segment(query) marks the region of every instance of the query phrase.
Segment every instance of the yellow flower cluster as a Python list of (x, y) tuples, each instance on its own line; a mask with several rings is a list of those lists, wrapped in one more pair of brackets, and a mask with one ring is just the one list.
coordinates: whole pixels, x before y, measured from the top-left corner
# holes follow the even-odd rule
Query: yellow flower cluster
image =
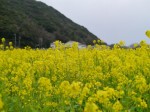
[(44, 77), (40, 77), (39, 81), (38, 79), (39, 89), (42, 90), (47, 91), (51, 90), (52, 86), (51, 87), (50, 79)]
[[(118, 44), (117, 44), (112, 48), (103, 45), (97, 44), (93, 47), (89, 46), (86, 48), (78, 49), (78, 44), (74, 43), (72, 47), (68, 47), (64, 46), (60, 41), (55, 42), (56, 47), (42, 50), (38, 49), (16, 49), (0, 50), (0, 95), (1, 93), (0, 102), (0, 111), (4, 111), (7, 112), (11, 111), (34, 112), (34, 111), (41, 112), (64, 112), (68, 111), (75, 112), (134, 112), (149, 112), (150, 108), (150, 47), (145, 42), (141, 42), (141, 47), (137, 47), (133, 49), (126, 49), (122, 48), (124, 42), (122, 41)], [(99, 44), (102, 41), (98, 41)], [(3, 44), (5, 41), (3, 39)]]
[(0, 110), (4, 109), (3, 108), (3, 104), (4, 105), (2, 100), (0, 95)]

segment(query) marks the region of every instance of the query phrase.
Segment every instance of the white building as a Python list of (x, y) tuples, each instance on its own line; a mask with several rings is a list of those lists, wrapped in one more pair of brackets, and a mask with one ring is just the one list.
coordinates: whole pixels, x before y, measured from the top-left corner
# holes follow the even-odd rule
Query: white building
[[(76, 41), (69, 41), (63, 44), (67, 47), (72, 47), (73, 43), (77, 42)], [(86, 48), (86, 45), (78, 42), (77, 41), (79, 50), (81, 48)], [(53, 42), (54, 43), (50, 43), (50, 47), (53, 48), (55, 48), (55, 43)]]
[[(77, 42), (75, 41), (69, 41), (65, 43), (65, 46), (72, 47), (73, 43)], [(86, 46), (86, 45), (78, 42), (77, 41), (79, 50), (81, 48), (85, 48)]]
[(50, 47), (53, 48), (55, 48), (55, 46), (54, 42), (52, 43), (50, 43)]

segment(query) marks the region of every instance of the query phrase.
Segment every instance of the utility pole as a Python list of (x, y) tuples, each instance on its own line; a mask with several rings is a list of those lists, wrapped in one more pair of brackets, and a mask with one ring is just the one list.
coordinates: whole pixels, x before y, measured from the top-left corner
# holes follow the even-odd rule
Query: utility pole
[(16, 34), (14, 34), (15, 38), (15, 49), (16, 47), (16, 42), (17, 44), (16, 39)]
[(20, 44), (21, 36), (19, 36), (19, 47), (20, 49)]

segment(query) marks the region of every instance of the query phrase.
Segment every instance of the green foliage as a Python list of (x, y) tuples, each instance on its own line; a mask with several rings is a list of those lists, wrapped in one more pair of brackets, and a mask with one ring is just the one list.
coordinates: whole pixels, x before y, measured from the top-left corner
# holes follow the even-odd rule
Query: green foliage
[[(8, 41), (9, 40), (14, 41), (14, 34), (18, 35), (17, 36), (17, 46), (20, 46), (20, 45), (18, 45), (19, 37), (21, 37), (21, 46), (23, 47), (28, 45), (32, 47), (34, 47), (38, 45), (42, 47), (49, 47), (50, 42), (52, 42), (55, 40), (60, 40), (63, 42), (67, 42), (65, 41), (72, 40), (77, 41), (82, 43), (91, 44), (93, 40), (97, 39), (97, 37), (91, 33), (85, 28), (82, 26), (78, 25), (69, 19), (53, 8), (41, 2), (38, 2), (34, 0), (1, 0), (0, 5), (1, 9), (0, 10), (0, 36), (2, 37), (6, 37)], [(41, 40), (42, 37), (42, 42)]]

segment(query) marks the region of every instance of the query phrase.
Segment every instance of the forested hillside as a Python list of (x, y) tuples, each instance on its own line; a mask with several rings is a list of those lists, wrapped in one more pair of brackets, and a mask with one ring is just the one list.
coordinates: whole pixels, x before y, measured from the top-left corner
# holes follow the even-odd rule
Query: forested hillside
[(56, 40), (59, 40), (63, 42), (68, 42), (66, 41), (72, 40), (87, 44), (92, 44), (92, 40), (97, 39), (97, 37), (91, 33), (85, 28), (75, 23), (53, 8), (41, 2), (38, 2), (34, 0), (1, 0), (0, 3), (0, 38), (5, 37), (7, 41), (10, 41), (15, 42), (15, 33), (16, 35), (16, 45), (22, 47), (29, 45), (29, 46), (34, 47), (38, 46), (45, 47), (49, 47), (50, 43)]

